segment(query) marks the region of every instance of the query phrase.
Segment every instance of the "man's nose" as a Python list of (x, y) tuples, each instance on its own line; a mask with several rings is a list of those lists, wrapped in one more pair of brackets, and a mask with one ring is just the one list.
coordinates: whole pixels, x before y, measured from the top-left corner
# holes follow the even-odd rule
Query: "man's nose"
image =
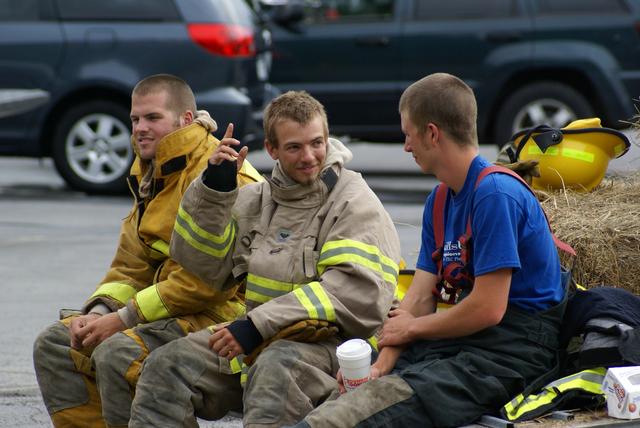
[(133, 129), (132, 129), (134, 133), (137, 132), (146, 131), (149, 129), (148, 126), (148, 121), (147, 121), (143, 119), (139, 119), (136, 123), (133, 124)]
[(311, 161), (314, 159), (313, 152), (311, 146), (304, 145), (302, 149), (302, 159), (305, 161)]
[(412, 152), (411, 147), (407, 138), (406, 137), (404, 143), (403, 148), (405, 152)]

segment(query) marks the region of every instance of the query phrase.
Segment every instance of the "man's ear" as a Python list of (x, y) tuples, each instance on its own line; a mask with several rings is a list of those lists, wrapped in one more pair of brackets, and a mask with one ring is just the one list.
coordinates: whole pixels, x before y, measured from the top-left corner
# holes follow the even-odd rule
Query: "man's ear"
[(278, 160), (278, 152), (277, 147), (274, 146), (269, 140), (265, 139), (264, 141), (264, 145), (265, 149), (273, 160)]
[(440, 131), (438, 127), (434, 124), (430, 122), (425, 126), (425, 133), (431, 133), (428, 137), (428, 143), (431, 145), (435, 146), (435, 145), (439, 140), (440, 135)]
[(188, 110), (187, 111), (183, 113), (180, 119), (181, 124), (181, 128), (182, 127), (189, 125), (193, 122), (194, 118), (194, 114), (192, 111)]

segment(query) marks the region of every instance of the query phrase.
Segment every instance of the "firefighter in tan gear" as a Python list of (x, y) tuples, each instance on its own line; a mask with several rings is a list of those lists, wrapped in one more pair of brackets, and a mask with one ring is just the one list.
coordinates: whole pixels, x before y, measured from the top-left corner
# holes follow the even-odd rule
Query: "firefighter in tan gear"
[[(298, 420), (329, 396), (336, 388), (335, 375), (338, 369), (335, 353), (336, 346), (347, 338), (371, 336), (381, 325), (392, 304), (397, 281), (400, 255), (398, 236), (390, 217), (360, 175), (343, 167), (352, 155), (340, 141), (328, 138), (327, 121), (323, 106), (305, 92), (287, 92), (272, 101), (265, 111), (265, 148), (276, 162), (270, 178), (264, 182), (236, 188), (235, 173), (246, 155), (245, 149), (238, 152), (230, 145), (221, 145), (212, 156), (206, 174), (190, 186), (182, 201), (171, 242), (171, 255), (213, 288), (223, 290), (240, 279), (246, 283), (247, 315), (229, 325), (203, 330), (163, 346), (146, 360), (137, 388), (132, 408), (130, 427), (168, 426), (197, 426), (196, 416), (209, 420), (221, 418), (230, 410), (242, 410), (244, 427), (280, 427)], [(336, 335), (323, 334), (308, 342), (283, 339), (273, 341), (256, 357), (255, 350), (291, 325), (300, 323), (317, 324), (333, 327)]]
[[(132, 140), (137, 156), (131, 170), (129, 183), (135, 199), (133, 208), (122, 224), (119, 244), (111, 266), (103, 280), (84, 305), (80, 315), (65, 318), (46, 329), (36, 340), (34, 347), (34, 361), (38, 382), (47, 408), (56, 427), (88, 427), (127, 426), (129, 418), (131, 401), (142, 363), (149, 354), (165, 343), (213, 324), (234, 319), (244, 312), (244, 302), (237, 285), (231, 284), (223, 290), (215, 290), (184, 269), (169, 256), (169, 242), (181, 198), (191, 181), (205, 169), (210, 155), (219, 142), (211, 134), (217, 126), (206, 111), (196, 111), (194, 96), (190, 88), (183, 80), (171, 75), (154, 75), (140, 81), (132, 92), (131, 118), (133, 135)], [(261, 180), (261, 176), (246, 162), (237, 175), (239, 185)]]

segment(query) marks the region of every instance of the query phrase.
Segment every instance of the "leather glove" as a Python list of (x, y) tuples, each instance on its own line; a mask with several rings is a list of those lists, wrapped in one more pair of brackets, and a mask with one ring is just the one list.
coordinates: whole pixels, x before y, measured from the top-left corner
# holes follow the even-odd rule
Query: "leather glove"
[(505, 163), (497, 161), (494, 164), (499, 165), (509, 169), (515, 172), (527, 182), (531, 186), (533, 177), (540, 177), (540, 173), (538, 165), (538, 160), (530, 159), (529, 160), (519, 161), (511, 163)]
[(284, 339), (299, 342), (312, 343), (322, 341), (337, 334), (339, 330), (336, 325), (327, 321), (323, 320), (308, 319), (299, 321), (282, 329), (274, 336), (264, 341), (243, 359), (244, 363), (248, 366), (252, 365), (262, 350), (275, 341), (280, 339)]

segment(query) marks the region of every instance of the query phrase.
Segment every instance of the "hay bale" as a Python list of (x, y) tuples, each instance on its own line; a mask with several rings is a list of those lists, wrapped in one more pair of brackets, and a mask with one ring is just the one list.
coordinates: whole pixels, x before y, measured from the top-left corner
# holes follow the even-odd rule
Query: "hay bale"
[[(557, 237), (571, 245), (577, 254), (573, 270), (574, 279), (580, 284), (588, 288), (603, 285), (608, 285), (623, 288), (640, 295), (640, 172), (630, 175), (607, 178), (592, 192), (583, 193), (567, 190), (552, 192), (539, 192), (538, 196)], [(568, 264), (570, 258), (562, 254), (563, 263)]]

